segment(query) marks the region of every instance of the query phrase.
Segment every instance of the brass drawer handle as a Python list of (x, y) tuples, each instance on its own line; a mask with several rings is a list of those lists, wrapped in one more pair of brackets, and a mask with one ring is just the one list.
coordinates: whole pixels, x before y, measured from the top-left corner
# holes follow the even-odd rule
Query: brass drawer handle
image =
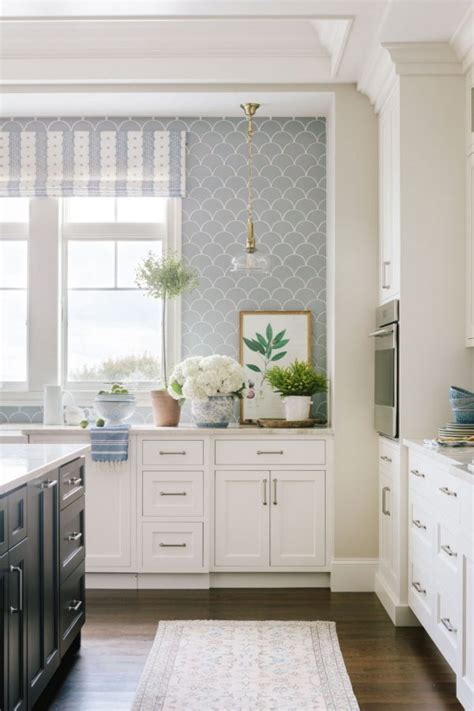
[(267, 496), (267, 478), (264, 478), (263, 481), (263, 505), (267, 506), (268, 505)]
[(420, 583), (418, 582), (414, 582), (413, 581), (412, 586), (418, 593), (426, 595), (426, 589), (423, 589)]
[(171, 548), (177, 547), (178, 548), (182, 548), (187, 547), (187, 543), (172, 544), (160, 543), (159, 545), (160, 547)]
[(82, 604), (83, 604), (81, 600), (72, 600), (68, 606), (67, 609), (68, 611), (72, 611), (76, 612), (81, 608)]
[(382, 455), (380, 458), (381, 460), (385, 462), (392, 463), (392, 459), (389, 457), (385, 455)]
[(412, 522), (418, 529), (427, 530), (427, 529), (426, 525), (422, 524), (420, 520), (416, 519), (417, 520), (412, 520)]
[(58, 480), (49, 480), (47, 481), (41, 482), (39, 486), (42, 489), (50, 489), (56, 486), (58, 482), (56, 481)]
[(181, 451), (159, 451), (159, 455), (161, 456), (166, 455), (185, 455), (186, 453), (185, 449)]
[(442, 493), (448, 496), (455, 497), (457, 497), (457, 492), (451, 490), (447, 487), (440, 487), (439, 490)]
[(168, 492), (160, 491), (160, 496), (186, 496), (187, 494), (187, 492), (186, 491), (180, 492)]
[(412, 469), (410, 470), (413, 475), (420, 478), (425, 478), (425, 474), (417, 469)]
[(66, 540), (71, 541), (77, 541), (81, 539), (83, 534), (81, 533), (83, 532), (73, 532), (67, 536)]
[(457, 557), (457, 552), (453, 551), (449, 545), (447, 544), (440, 546), (441, 550), (445, 552), (448, 556), (453, 557)]
[(452, 625), (450, 620), (448, 619), (450, 618), (441, 618), (441, 622), (446, 629), (451, 633), (457, 634), (457, 629)]
[(272, 454), (279, 455), (283, 455), (285, 451), (281, 450), (271, 451), (257, 450), (256, 454), (259, 455), (274, 455)]
[(80, 477), (72, 477), (65, 482), (67, 485), (74, 486), (78, 486), (82, 484), (82, 478)]

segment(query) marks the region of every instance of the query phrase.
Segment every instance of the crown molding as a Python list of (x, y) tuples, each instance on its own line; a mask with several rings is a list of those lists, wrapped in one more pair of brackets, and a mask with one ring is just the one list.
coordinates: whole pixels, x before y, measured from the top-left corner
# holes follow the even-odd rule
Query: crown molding
[(462, 65), (464, 72), (468, 71), (474, 64), (474, 8), (469, 8), (461, 22), (451, 38), (450, 43), (454, 49), (458, 58)]
[(396, 83), (397, 79), (396, 67), (387, 49), (379, 44), (373, 51), (367, 62), (357, 85), (358, 90), (367, 95), (369, 99), (374, 106), (376, 113), (380, 111)]

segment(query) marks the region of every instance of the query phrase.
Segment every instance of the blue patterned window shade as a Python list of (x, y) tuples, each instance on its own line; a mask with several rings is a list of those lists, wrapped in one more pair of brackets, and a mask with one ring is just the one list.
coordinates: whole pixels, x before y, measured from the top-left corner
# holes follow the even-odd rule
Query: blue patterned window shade
[(142, 118), (85, 119), (77, 118), (58, 119), (50, 118), (17, 118), (0, 121), (0, 197), (123, 196), (183, 197), (185, 193), (185, 166), (186, 132), (182, 130), (162, 130), (162, 124), (154, 119)]

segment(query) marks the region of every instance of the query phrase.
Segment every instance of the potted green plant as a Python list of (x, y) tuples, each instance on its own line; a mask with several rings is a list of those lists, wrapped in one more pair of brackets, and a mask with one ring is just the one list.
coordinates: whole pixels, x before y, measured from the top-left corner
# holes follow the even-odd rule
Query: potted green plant
[(266, 372), (266, 379), (274, 391), (281, 395), (284, 403), (286, 420), (292, 421), (308, 419), (313, 395), (327, 391), (328, 384), (327, 379), (323, 374), (318, 373), (309, 362), (295, 360), (288, 367), (274, 366)]
[(136, 282), (139, 287), (145, 290), (151, 298), (161, 299), (162, 316), (161, 325), (162, 332), (161, 347), (161, 379), (164, 387), (151, 391), (154, 420), (155, 426), (177, 426), (180, 418), (180, 405), (168, 392), (168, 376), (166, 338), (166, 312), (167, 302), (196, 287), (198, 283), (197, 274), (175, 255), (171, 254), (160, 256), (150, 252), (147, 258), (140, 263), (136, 270)]

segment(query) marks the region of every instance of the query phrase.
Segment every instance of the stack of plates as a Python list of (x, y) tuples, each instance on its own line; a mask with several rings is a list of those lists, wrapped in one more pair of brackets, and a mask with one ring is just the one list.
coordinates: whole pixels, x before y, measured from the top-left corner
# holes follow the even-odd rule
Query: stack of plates
[(450, 422), (439, 428), (439, 439), (446, 442), (451, 442), (474, 441), (474, 424), (463, 424)]

